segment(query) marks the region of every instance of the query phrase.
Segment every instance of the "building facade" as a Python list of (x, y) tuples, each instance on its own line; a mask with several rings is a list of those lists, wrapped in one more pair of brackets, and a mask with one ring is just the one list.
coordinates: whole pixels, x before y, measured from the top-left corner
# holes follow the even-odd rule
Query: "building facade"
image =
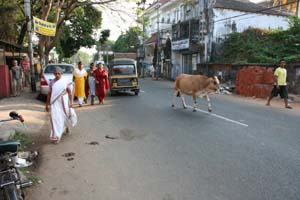
[[(183, 1), (179, 0), (159, 0), (147, 9), (146, 13), (149, 18), (149, 24), (146, 28), (146, 34), (149, 39), (145, 41), (145, 62), (151, 63), (156, 66), (161, 76), (168, 78), (175, 79), (179, 74), (184, 73), (191, 74), (197, 69), (197, 64), (209, 62), (212, 54), (225, 37), (232, 32), (241, 32), (249, 28), (272, 29), (288, 29), (288, 15), (262, 6), (245, 0), (187, 0)], [(168, 46), (172, 46), (169, 54), (168, 52)]]

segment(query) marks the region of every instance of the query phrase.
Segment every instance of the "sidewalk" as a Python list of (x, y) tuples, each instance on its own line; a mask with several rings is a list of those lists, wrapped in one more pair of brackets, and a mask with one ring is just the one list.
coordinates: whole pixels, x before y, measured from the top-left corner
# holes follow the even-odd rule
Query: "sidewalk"
[(49, 130), (47, 123), (48, 117), (47, 119), (47, 114), (44, 109), (45, 109), (44, 103), (36, 99), (38, 93), (32, 93), (29, 88), (25, 88), (25, 91), (21, 93), (21, 96), (17, 97), (12, 97), (8, 98), (0, 99), (0, 118), (9, 118), (9, 111), (15, 111), (24, 117), (25, 121), (25, 127), (18, 121), (11, 121), (0, 124), (0, 132), (1, 130), (0, 138), (4, 139), (8, 137), (16, 132), (24, 133), (31, 137), (40, 139), (47, 138)]

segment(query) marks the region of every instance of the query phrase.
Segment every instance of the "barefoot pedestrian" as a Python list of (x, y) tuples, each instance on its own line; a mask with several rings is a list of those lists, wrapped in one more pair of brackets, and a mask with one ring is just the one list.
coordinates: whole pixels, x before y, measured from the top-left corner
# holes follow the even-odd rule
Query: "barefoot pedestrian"
[(13, 87), (13, 95), (14, 97), (19, 96), (20, 96), (22, 81), (22, 68), (18, 65), (18, 61), (16, 60), (14, 60), (13, 63), (13, 67), (11, 69), (12, 73)]
[(96, 70), (94, 63), (91, 63), (90, 66), (90, 70), (88, 74), (89, 91), (89, 93), (91, 97), (91, 105), (94, 105), (95, 91), (95, 86), (96, 86), (94, 74), (95, 68)]
[(55, 78), (50, 82), (46, 105), (46, 111), (50, 113), (51, 130), (50, 139), (55, 143), (59, 143), (61, 137), (65, 130), (68, 131), (69, 118), (71, 114), (72, 100), (72, 91), (73, 85), (72, 81), (68, 81), (61, 78), (62, 70), (58, 66), (54, 71)]
[(96, 70), (95, 69), (94, 73), (96, 84), (96, 96), (97, 96), (99, 100), (99, 104), (104, 104), (104, 99), (106, 96), (106, 90), (109, 89), (109, 83), (108, 76), (108, 72), (104, 69), (102, 64), (100, 63), (99, 63)]
[(85, 92), (85, 82), (87, 78), (87, 73), (85, 69), (84, 70), (83, 65), (81, 61), (79, 61), (78, 64), (78, 68), (76, 68), (73, 72), (73, 80), (75, 83), (75, 92), (74, 96), (78, 97), (79, 107), (82, 107), (83, 102), (86, 97)]

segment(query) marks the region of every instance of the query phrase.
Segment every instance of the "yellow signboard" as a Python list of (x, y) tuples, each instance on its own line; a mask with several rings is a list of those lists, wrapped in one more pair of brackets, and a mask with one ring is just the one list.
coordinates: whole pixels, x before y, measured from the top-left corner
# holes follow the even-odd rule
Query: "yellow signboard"
[(49, 36), (55, 36), (56, 30), (56, 25), (55, 23), (51, 23), (40, 19), (35, 17), (33, 17), (34, 29), (34, 31), (42, 35)]

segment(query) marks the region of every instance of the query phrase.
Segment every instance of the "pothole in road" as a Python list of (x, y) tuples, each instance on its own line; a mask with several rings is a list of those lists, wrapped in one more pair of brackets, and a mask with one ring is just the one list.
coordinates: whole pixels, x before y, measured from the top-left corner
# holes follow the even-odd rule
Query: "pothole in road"
[(73, 152), (67, 152), (69, 153), (65, 153), (61, 156), (66, 157), (70, 157), (75, 155), (75, 153)]
[(141, 134), (131, 129), (128, 129), (124, 128), (126, 129), (121, 129), (119, 133), (120, 136), (119, 137), (117, 136), (106, 135), (105, 138), (108, 139), (114, 140), (115, 139), (121, 139), (126, 141), (130, 141), (136, 139), (141, 139), (147, 136), (145, 135), (147, 134)]
[(119, 139), (118, 138), (114, 136), (106, 135), (105, 138), (108, 139), (113, 139), (111, 140), (115, 139)]
[(124, 140), (129, 141), (136, 139), (141, 139), (147, 136), (145, 135), (147, 134), (142, 134), (138, 133), (131, 129), (121, 129), (120, 132), (120, 138)]
[(67, 160), (67, 161), (71, 161), (75, 159), (74, 158), (73, 156), (75, 156), (75, 153), (73, 152), (67, 152), (69, 153), (64, 153), (62, 156), (68, 159)]
[(95, 141), (90, 142), (85, 144), (94, 145), (99, 145), (99, 142)]

